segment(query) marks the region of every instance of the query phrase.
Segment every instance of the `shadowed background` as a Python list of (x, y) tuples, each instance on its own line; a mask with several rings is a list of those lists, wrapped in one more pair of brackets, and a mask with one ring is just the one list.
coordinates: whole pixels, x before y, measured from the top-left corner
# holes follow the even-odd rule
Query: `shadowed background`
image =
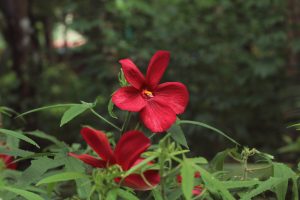
[[(48, 1), (28, 0), (0, 0), (0, 105), (7, 106), (21, 113), (37, 107), (59, 103), (86, 101), (91, 102), (98, 98), (97, 111), (107, 117), (107, 105), (111, 94), (119, 87), (117, 77), (120, 67), (118, 60), (129, 56), (145, 72), (149, 60), (156, 50), (164, 49), (171, 51), (171, 62), (162, 81), (178, 81), (186, 84), (190, 92), (190, 102), (185, 114), (181, 118), (199, 121), (212, 125), (227, 133), (242, 144), (275, 154), (278, 148), (294, 140), (298, 133), (285, 127), (299, 120), (300, 5), (297, 0), (250, 0), (246, 1), (238, 0), (155, 0), (151, 1), (129, 0), (91, 0), (87, 1), (55, 0)], [(39, 129), (53, 135), (69, 143), (82, 141), (79, 135), (80, 125), (89, 124), (99, 129), (110, 130), (110, 128), (89, 113), (82, 115), (66, 126), (59, 128), (59, 120), (64, 110), (56, 109), (32, 114), (25, 117), (26, 123), (19, 119), (3, 118), (3, 125), (7, 128), (23, 128), (27, 130)], [(209, 130), (184, 126), (193, 154), (209, 157), (230, 145), (225, 140)], [(296, 155), (282, 156), (286, 160), (296, 160)]]

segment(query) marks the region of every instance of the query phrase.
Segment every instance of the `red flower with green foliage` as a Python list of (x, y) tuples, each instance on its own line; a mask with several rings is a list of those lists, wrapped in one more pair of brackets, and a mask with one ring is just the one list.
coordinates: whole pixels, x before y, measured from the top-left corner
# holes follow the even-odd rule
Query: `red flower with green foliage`
[(126, 79), (130, 84), (130, 86), (120, 88), (112, 95), (112, 100), (115, 105), (121, 109), (133, 112), (139, 112), (141, 120), (145, 125), (148, 128), (153, 132), (163, 132), (170, 128), (172, 124), (176, 121), (176, 115), (183, 113), (187, 105), (189, 98), (188, 90), (184, 84), (177, 82), (168, 82), (160, 84), (159, 83), (169, 63), (170, 57), (170, 53), (167, 51), (157, 51), (151, 59), (147, 70), (146, 77), (142, 74), (135, 64), (129, 59), (123, 59), (119, 61), (121, 65)]
[[(143, 133), (139, 131), (129, 131), (123, 134), (113, 151), (111, 147), (108, 139), (105, 133), (101, 131), (93, 129), (88, 127), (84, 127), (81, 131), (81, 135), (87, 143), (102, 159), (102, 160), (92, 156), (86, 154), (78, 155), (71, 153), (69, 155), (79, 159), (88, 164), (94, 167), (101, 168), (107, 168), (113, 165), (119, 165), (124, 172), (136, 165), (143, 160), (140, 156), (145, 151), (151, 146), (150, 140)], [(139, 174), (132, 174), (124, 178), (122, 185), (132, 188), (136, 190), (149, 190), (156, 186), (160, 181), (160, 177), (158, 171), (149, 169), (143, 172), (143, 175)], [(119, 182), (121, 178), (118, 178), (114, 181)], [(145, 183), (144, 177), (147, 181)]]
[(4, 162), (5, 166), (5, 168), (10, 169), (16, 170), (14, 169), (16, 169), (17, 165), (14, 161), (14, 157), (9, 155), (1, 154), (0, 155), (0, 159)]
[[(200, 195), (202, 193), (203, 187), (201, 185), (198, 185), (194, 186), (194, 187), (192, 191), (192, 194), (198, 196), (196, 195)], [(180, 185), (182, 182), (182, 177), (183, 176), (179, 175), (177, 177), (177, 181)], [(200, 178), (201, 176), (200, 172), (196, 172), (194, 175), (195, 178)]]

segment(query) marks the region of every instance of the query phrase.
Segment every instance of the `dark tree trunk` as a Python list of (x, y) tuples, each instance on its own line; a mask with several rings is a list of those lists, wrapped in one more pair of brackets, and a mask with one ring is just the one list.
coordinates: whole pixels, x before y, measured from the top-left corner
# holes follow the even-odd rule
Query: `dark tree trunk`
[[(18, 87), (16, 92), (17, 98), (15, 105), (11, 105), (15, 110), (20, 112), (27, 110), (36, 106), (36, 89), (42, 65), (39, 51), (40, 47), (36, 31), (33, 25), (35, 22), (35, 18), (30, 12), (30, 0), (0, 0), (0, 8), (3, 14), (5, 21), (3, 29), (4, 37), (11, 51), (12, 64), (12, 68), (15, 73), (18, 80)], [(34, 116), (31, 116), (28, 120), (28, 127), (35, 128), (34, 121)]]
[(300, 42), (300, 1), (298, 0), (288, 0), (288, 26), (289, 28), (288, 32), (289, 48), (288, 69), (288, 75), (295, 77), (299, 75), (300, 63), (300, 51), (295, 51), (293, 47), (292, 47), (295, 42), (296, 41)]

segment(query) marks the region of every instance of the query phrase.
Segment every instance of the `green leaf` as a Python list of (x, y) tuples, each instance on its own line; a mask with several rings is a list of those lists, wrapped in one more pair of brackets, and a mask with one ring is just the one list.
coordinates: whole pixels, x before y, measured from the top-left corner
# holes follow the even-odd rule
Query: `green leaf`
[(56, 138), (55, 137), (50, 135), (38, 130), (30, 132), (26, 132), (25, 134), (30, 135), (41, 138), (41, 139), (45, 139), (55, 144), (60, 147), (65, 147), (67, 146), (64, 142), (60, 141)]
[(55, 156), (55, 159), (51, 159), (47, 157), (41, 157), (31, 161), (31, 165), (23, 172), (21, 177), (17, 180), (20, 184), (21, 185), (28, 185), (37, 181), (49, 170), (55, 168), (59, 167), (63, 165), (65, 160), (64, 158), (60, 159), (57, 159)]
[(73, 180), (78, 179), (85, 178), (88, 176), (86, 175), (81, 173), (75, 172), (65, 172), (57, 174), (56, 174), (45, 178), (39, 181), (36, 185), (38, 186), (42, 184), (54, 183), (57, 182)]
[[(80, 198), (85, 199), (89, 196), (92, 189), (92, 187), (91, 182), (90, 182), (88, 177), (87, 177), (83, 179), (79, 179), (75, 180), (77, 187), (77, 192)], [(65, 161), (65, 170), (68, 171), (74, 171), (80, 173), (85, 173), (85, 169), (84, 165), (81, 161), (70, 156), (68, 156), (64, 159)]]
[(155, 200), (163, 200), (163, 198), (160, 191), (156, 188), (155, 187), (152, 191), (152, 192), (154, 199)]
[(293, 185), (292, 189), (293, 195), (293, 200), (299, 200), (299, 196), (298, 185), (298, 178), (300, 177), (296, 176), (298, 177), (293, 177), (292, 179)]
[(25, 198), (25, 199), (32, 200), (45, 200), (42, 197), (34, 193), (24, 190), (11, 187), (6, 186), (4, 187), (3, 188), (3, 189), (14, 193), (19, 195)]
[(268, 190), (272, 190), (275, 187), (286, 181), (288, 179), (282, 178), (276, 178), (272, 177), (267, 180), (260, 183), (257, 188), (256, 188), (242, 196), (241, 200), (249, 200), (258, 195)]
[(111, 200), (117, 200), (117, 194), (118, 196), (117, 191), (117, 189), (113, 189), (109, 191), (107, 195), (106, 199)]
[(25, 141), (39, 148), (40, 148), (38, 144), (34, 141), (28, 137), (23, 134), (19, 132), (14, 131), (0, 128), (0, 133), (6, 134), (17, 138), (21, 140)]
[(193, 167), (193, 163), (188, 160), (189, 159), (184, 159), (182, 163), (181, 162), (182, 166), (181, 170), (182, 182), (181, 187), (184, 195), (185, 197), (185, 199), (190, 200), (192, 196), (192, 192), (194, 185), (194, 172), (195, 172)]
[(216, 154), (214, 158), (211, 160), (210, 164), (211, 168), (215, 171), (221, 171), (223, 170), (224, 162), (228, 155), (231, 150), (232, 152), (232, 149), (227, 149), (223, 151)]
[(179, 199), (182, 195), (182, 189), (180, 188), (176, 188), (174, 189), (168, 193), (167, 199), (174, 200), (175, 200)]
[(121, 87), (123, 87), (128, 86), (128, 82), (127, 82), (123, 71), (121, 67), (119, 74), (118, 73), (118, 77), (119, 83)]
[(201, 122), (192, 121), (188, 120), (179, 120), (178, 123), (181, 124), (190, 124), (200, 126), (211, 130), (218, 133), (229, 140), (233, 143), (239, 146), (241, 146), (238, 142), (233, 139), (223, 132), (211, 126)]
[(8, 149), (4, 147), (0, 147), (0, 154), (12, 155), (13, 156), (25, 157), (30, 156), (36, 154), (33, 152), (27, 151), (19, 149), (13, 148)]
[(247, 180), (245, 181), (223, 181), (222, 183), (226, 188), (227, 189), (232, 189), (243, 188), (247, 188), (255, 186), (261, 183), (259, 182), (261, 181), (255, 180)]
[(117, 191), (118, 197), (119, 195), (122, 199), (129, 200), (138, 200), (140, 199), (133, 194), (128, 191), (121, 189), (116, 189)]
[(274, 177), (282, 178), (286, 179), (283, 181), (275, 187), (275, 192), (278, 200), (284, 200), (286, 199), (286, 195), (288, 187), (288, 179), (294, 177), (296, 177), (296, 175), (290, 168), (285, 165), (281, 163), (277, 163), (275, 162), (273, 163)]
[(62, 127), (62, 126), (70, 121), (91, 107), (89, 104), (78, 104), (71, 106), (63, 115), (61, 119), (60, 127)]
[(209, 162), (205, 159), (207, 158), (201, 157), (194, 157), (196, 158), (191, 158), (192, 161), (196, 164), (206, 164)]
[(68, 107), (76, 105), (79, 105), (77, 104), (58, 104), (54, 105), (46, 106), (34, 109), (23, 113), (17, 116), (16, 118), (18, 118), (32, 113), (41, 111), (54, 108), (64, 107)]
[(171, 135), (172, 138), (178, 143), (182, 145), (187, 148), (189, 148), (184, 134), (179, 124), (175, 123), (174, 123), (170, 129), (168, 131)]
[(118, 119), (118, 118), (114, 112), (113, 113), (114, 105), (112, 101), (112, 99), (110, 99), (108, 106), (108, 111), (109, 115), (113, 118)]
[(158, 156), (155, 155), (153, 156), (151, 156), (145, 159), (141, 162), (136, 165), (135, 165), (127, 171), (126, 172), (124, 176), (124, 177), (128, 177), (127, 176), (141, 168), (148, 163), (153, 160)]
[(205, 189), (206, 187), (209, 191), (213, 192), (217, 191), (220, 196), (224, 199), (227, 200), (235, 200), (235, 199), (226, 188), (226, 187), (222, 182), (217, 179), (211, 174), (203, 168), (201, 166), (195, 165), (196, 170), (200, 172), (202, 178), (205, 184)]
[(2, 113), (10, 117), (13, 115), (11, 114), (19, 114), (17, 112), (10, 108), (4, 106), (0, 106), (0, 113)]

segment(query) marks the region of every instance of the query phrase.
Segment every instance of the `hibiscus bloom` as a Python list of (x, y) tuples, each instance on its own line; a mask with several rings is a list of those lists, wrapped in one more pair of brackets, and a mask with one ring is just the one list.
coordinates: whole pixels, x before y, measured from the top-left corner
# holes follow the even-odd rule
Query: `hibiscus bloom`
[(146, 76), (144, 76), (133, 62), (129, 59), (123, 59), (119, 61), (122, 67), (127, 82), (129, 82), (131, 86), (123, 87), (119, 89), (113, 94), (112, 99), (113, 103), (118, 107), (123, 110), (140, 113), (140, 118), (144, 125), (153, 132), (162, 132), (170, 128), (172, 124), (176, 121), (176, 115), (183, 113), (187, 105), (189, 98), (188, 90), (184, 84), (177, 82), (168, 82), (160, 84), (159, 83), (168, 65), (170, 57), (170, 53), (167, 51), (157, 51), (151, 59), (147, 71)]
[[(123, 134), (113, 151), (111, 147), (108, 138), (104, 132), (87, 127), (81, 129), (81, 134), (87, 143), (102, 159), (102, 160), (92, 156), (86, 154), (78, 155), (73, 153), (69, 153), (69, 155), (79, 159), (88, 164), (94, 167), (99, 168), (107, 168), (113, 165), (119, 165), (124, 172), (136, 165), (143, 160), (140, 155), (149, 148), (151, 144), (149, 139), (143, 133), (139, 131), (129, 131)], [(143, 175), (147, 182), (145, 182), (141, 174), (132, 174), (124, 178), (122, 185), (132, 188), (136, 190), (149, 190), (156, 186), (160, 182), (160, 178), (159, 174), (157, 170), (146, 170)], [(120, 177), (114, 180), (120, 183)]]
[[(196, 187), (195, 185), (192, 191), (192, 194), (196, 196), (201, 194), (203, 189), (204, 188), (200, 185), (197, 185)], [(180, 185), (182, 182), (182, 177), (183, 176), (179, 175), (177, 177), (177, 181)], [(201, 177), (200, 172), (195, 172), (194, 176), (195, 178), (199, 178)]]

